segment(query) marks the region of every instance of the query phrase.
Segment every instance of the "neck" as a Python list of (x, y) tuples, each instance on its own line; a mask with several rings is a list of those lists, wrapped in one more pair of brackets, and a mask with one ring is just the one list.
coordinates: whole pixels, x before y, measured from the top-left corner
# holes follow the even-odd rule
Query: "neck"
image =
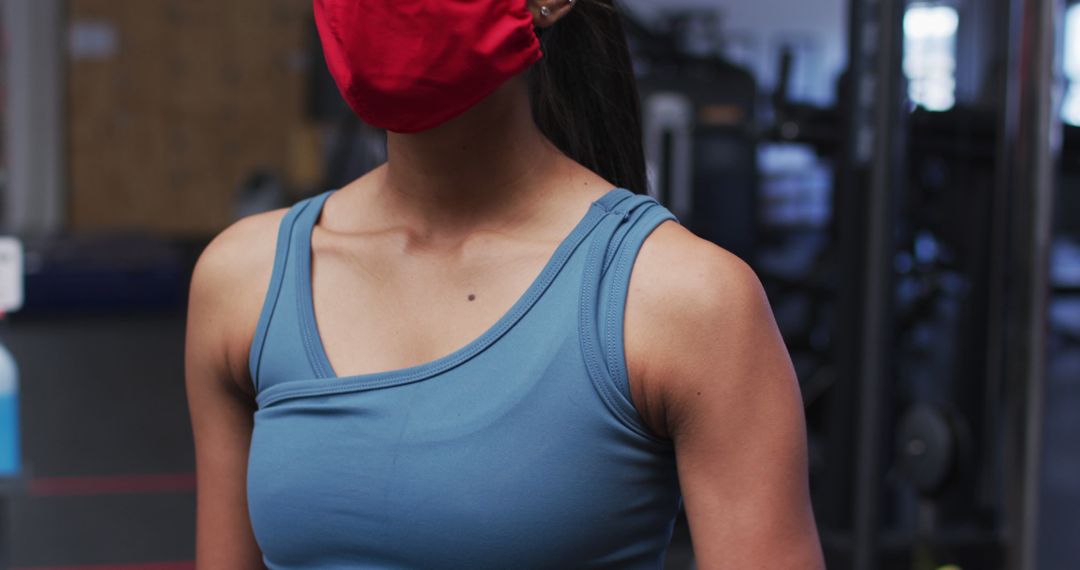
[(532, 117), (524, 76), (518, 76), (505, 84), (493, 94), (458, 117), (436, 128), (416, 134), (387, 133), (388, 158), (383, 177), (386, 205), (431, 229), (437, 226), (460, 226), (498, 217), (510, 210), (520, 210), (540, 196), (540, 173), (550, 174), (560, 163), (561, 154), (539, 130)]

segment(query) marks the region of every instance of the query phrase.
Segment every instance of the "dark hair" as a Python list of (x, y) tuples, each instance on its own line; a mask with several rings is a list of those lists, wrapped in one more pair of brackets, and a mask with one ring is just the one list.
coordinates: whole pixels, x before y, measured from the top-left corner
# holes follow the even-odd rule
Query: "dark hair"
[(616, 185), (638, 193), (645, 193), (647, 182), (643, 149), (640, 102), (628, 46), (619, 11), (612, 0), (578, 0), (578, 5), (552, 26), (538, 31), (544, 57), (530, 69), (528, 76), (533, 117), (540, 129), (563, 153)]

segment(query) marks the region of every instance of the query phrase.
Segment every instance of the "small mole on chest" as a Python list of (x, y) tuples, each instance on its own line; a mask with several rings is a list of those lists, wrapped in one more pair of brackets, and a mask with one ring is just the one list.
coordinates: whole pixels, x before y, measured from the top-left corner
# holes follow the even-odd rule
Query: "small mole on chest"
[(475, 300), (476, 297), (475, 294), (469, 294), (467, 298), (468, 298), (469, 301), (471, 301)]

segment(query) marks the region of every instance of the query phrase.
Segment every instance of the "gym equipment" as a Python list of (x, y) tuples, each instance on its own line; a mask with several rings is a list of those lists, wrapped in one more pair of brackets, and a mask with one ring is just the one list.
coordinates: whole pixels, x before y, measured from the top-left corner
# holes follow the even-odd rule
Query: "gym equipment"
[(940, 491), (955, 468), (959, 452), (956, 431), (945, 411), (936, 407), (925, 404), (917, 404), (903, 416), (899, 423), (897, 443), (897, 464), (902, 475), (921, 495), (932, 495)]
[(692, 232), (723, 247), (752, 263), (755, 257), (759, 231), (757, 147), (755, 120), (756, 81), (748, 71), (713, 54), (694, 52), (686, 47), (685, 27), (708, 17), (708, 11), (669, 12), (666, 25), (650, 28), (629, 12), (625, 13), (626, 28), (636, 61), (644, 71), (638, 77), (643, 116), (644, 146), (650, 174), (649, 193), (670, 208)]
[(170, 241), (140, 232), (44, 236), (26, 239), (26, 299), (20, 314), (28, 316), (41, 314), (144, 311), (181, 311), (185, 309), (190, 271), (194, 264), (184, 244)]

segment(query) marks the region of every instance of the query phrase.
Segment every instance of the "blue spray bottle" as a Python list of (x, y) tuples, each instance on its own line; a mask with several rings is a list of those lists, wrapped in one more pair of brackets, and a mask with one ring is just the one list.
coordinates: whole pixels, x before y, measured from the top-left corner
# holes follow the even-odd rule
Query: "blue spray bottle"
[[(0, 479), (17, 478), (21, 475), (20, 422), (19, 416), (18, 369), (14, 358), (8, 349), (0, 341)], [(0, 237), (0, 320), (8, 313), (21, 307), (23, 300), (23, 249), (20, 241), (10, 237)]]
[(8, 349), (0, 343), (0, 477), (17, 477), (20, 473), (20, 455), (18, 384), (18, 370), (13, 357)]

